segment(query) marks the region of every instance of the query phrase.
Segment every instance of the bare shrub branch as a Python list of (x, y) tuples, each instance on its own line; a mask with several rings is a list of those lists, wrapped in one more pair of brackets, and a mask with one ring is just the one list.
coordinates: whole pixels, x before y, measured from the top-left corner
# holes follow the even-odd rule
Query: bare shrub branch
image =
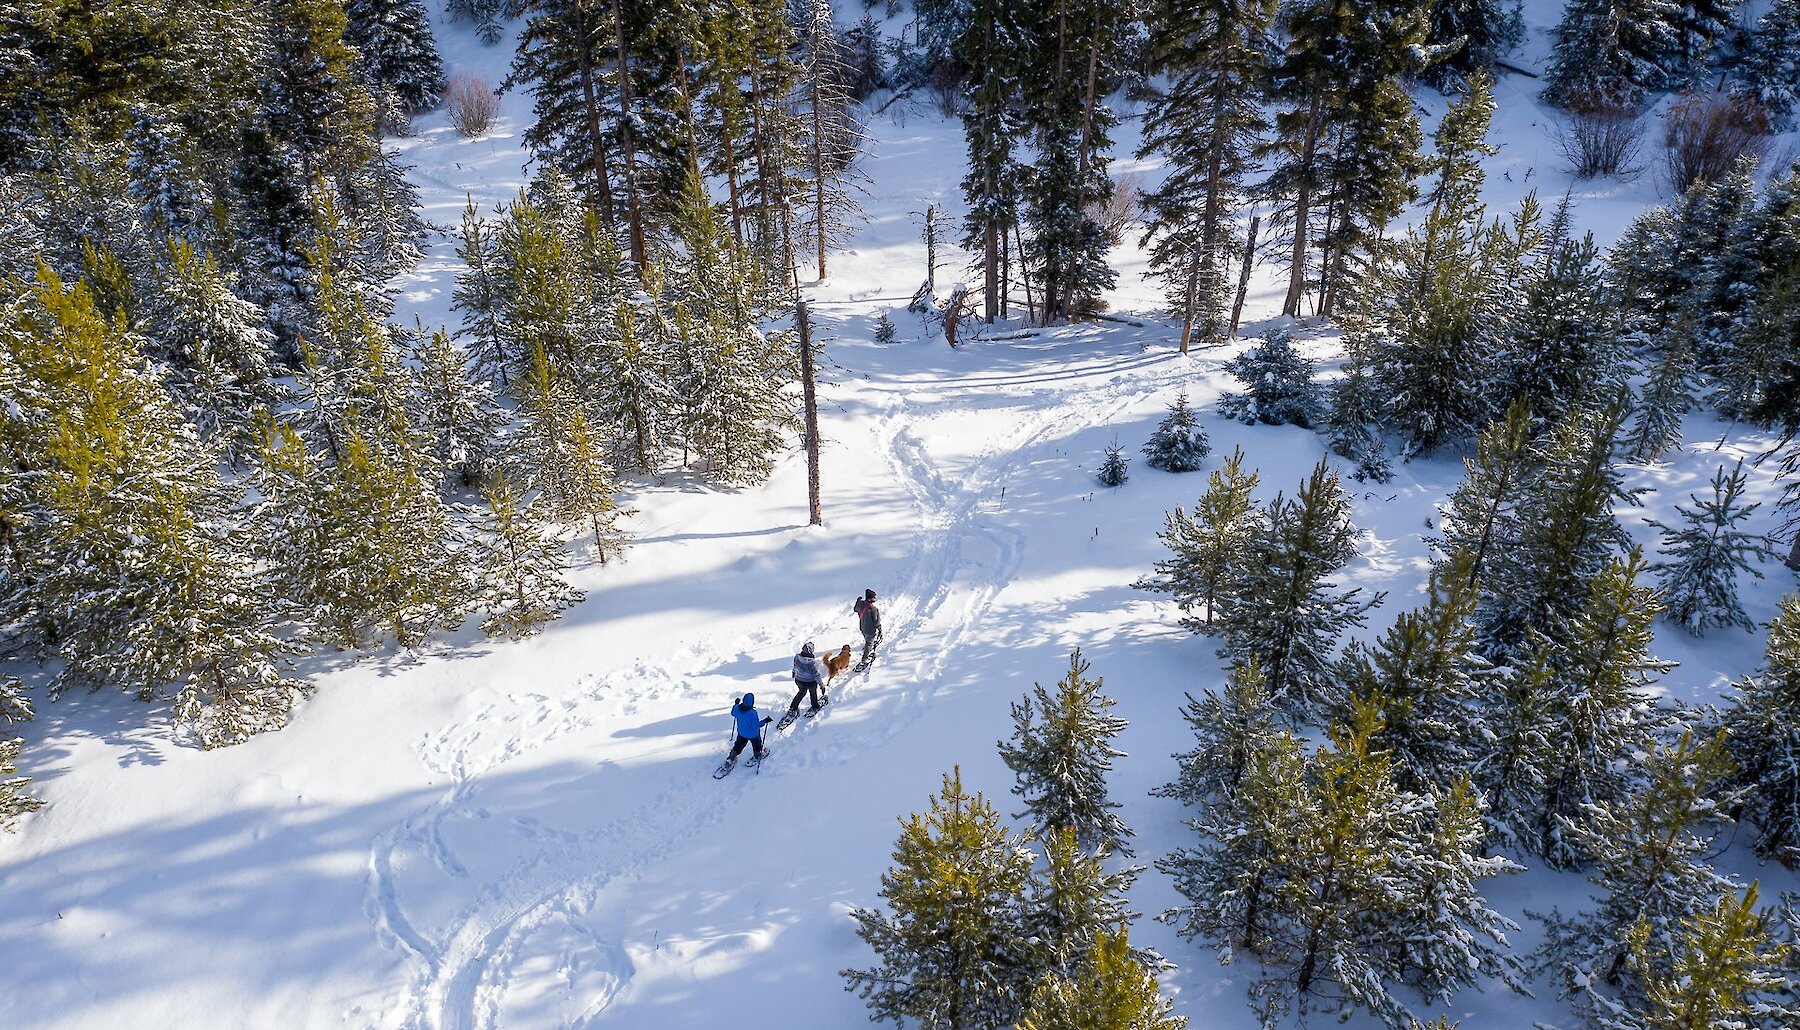
[(498, 113), (499, 97), (490, 82), (481, 76), (465, 71), (457, 71), (450, 75), (445, 93), (445, 107), (451, 123), (461, 137), (468, 138), (477, 137), (488, 131)]
[(1580, 178), (1623, 175), (1638, 170), (1634, 165), (1645, 129), (1636, 106), (1600, 95), (1589, 95), (1571, 99), (1567, 106), (1570, 113), (1563, 123), (1563, 136), (1559, 143), (1560, 152), (1571, 163), (1571, 172)]
[(1664, 120), (1664, 138), (1669, 184), (1676, 193), (1685, 192), (1695, 181), (1717, 182), (1743, 158), (1760, 161), (1769, 145), (1770, 120), (1766, 110), (1751, 97), (1710, 91), (1688, 95), (1669, 108)]

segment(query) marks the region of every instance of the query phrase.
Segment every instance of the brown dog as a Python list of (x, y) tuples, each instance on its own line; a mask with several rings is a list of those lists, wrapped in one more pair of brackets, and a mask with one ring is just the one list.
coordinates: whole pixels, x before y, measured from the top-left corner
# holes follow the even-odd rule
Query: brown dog
[(823, 658), (827, 671), (827, 687), (836, 676), (844, 671), (850, 666), (852, 659), (852, 650), (850, 645), (845, 645), (840, 651), (829, 653)]

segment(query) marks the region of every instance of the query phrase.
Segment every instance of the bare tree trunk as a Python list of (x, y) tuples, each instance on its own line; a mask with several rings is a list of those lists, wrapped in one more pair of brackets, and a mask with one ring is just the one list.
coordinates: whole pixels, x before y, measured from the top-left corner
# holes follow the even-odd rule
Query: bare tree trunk
[(1101, 18), (1100, 12), (1096, 10), (1090, 44), (1084, 94), (1083, 119), (1078, 161), (1078, 184), (1085, 180), (1091, 156), (1093, 131), (1093, 118), (1096, 100), (1099, 51), (1102, 45)]
[(808, 468), (809, 525), (822, 525), (819, 426), (810, 320), (805, 300), (796, 292), (796, 322), (799, 338), (804, 409), (804, 427)]
[(678, 90), (681, 95), (686, 126), (686, 141), (690, 171), (697, 179), (702, 174), (698, 152), (697, 126), (686, 67), (687, 59), (686, 48), (682, 47), (678, 52), (676, 64)]
[(1025, 258), (1025, 252), (1022, 240), (1022, 231), (1016, 219), (1013, 223), (1014, 238), (1019, 258), (1020, 277), (1025, 294), (1027, 309), (1027, 322), (1036, 321), (1036, 312), (1032, 292), (1029, 265)]
[(1196, 308), (1197, 296), (1197, 289), (1201, 258), (1199, 249), (1195, 249), (1190, 256), (1190, 266), (1185, 289), (1182, 332), (1178, 351), (1185, 356), (1189, 351)]
[(587, 5), (577, 6), (577, 29), (580, 39), (577, 47), (579, 76), (581, 81), (593, 156), (593, 168), (601, 210), (610, 231), (616, 227), (616, 213), (611, 192), (608, 160), (603, 137), (599, 108), (595, 90), (591, 43), (592, 31)]
[(928, 267), (927, 283), (931, 296), (936, 294), (935, 271), (937, 263), (937, 206), (933, 204), (928, 206), (925, 216), (925, 241), (927, 245)]
[(999, 276), (998, 229), (991, 211), (984, 224), (984, 281), (985, 285), (984, 312), (985, 321), (989, 324), (993, 324), (998, 314), (1000, 301)]
[(1294, 213), (1294, 238), (1291, 256), (1290, 280), (1283, 306), (1283, 314), (1298, 317), (1300, 304), (1304, 293), (1306, 273), (1306, 253), (1308, 241), (1307, 222), (1310, 215), (1311, 181), (1317, 154), (1317, 137), (1321, 111), (1322, 98), (1315, 93), (1311, 103), (1301, 157), (1302, 174), (1300, 178)]
[(738, 179), (735, 150), (729, 126), (722, 126), (721, 135), (725, 161), (729, 203), (733, 236), (736, 246), (741, 250), (744, 245), (744, 236), (742, 226), (742, 209)]
[(1260, 215), (1252, 217), (1248, 231), (1248, 239), (1241, 268), (1238, 286), (1233, 306), (1230, 329), (1231, 337), (1235, 340), (1240, 323), (1242, 311), (1245, 304), (1253, 265), (1260, 222)]
[(751, 112), (754, 149), (759, 182), (761, 231), (766, 234), (771, 231), (775, 208), (770, 194), (771, 186), (771, 176), (762, 116), (763, 101), (759, 66), (761, 58), (760, 49), (753, 49), (750, 67), (752, 94)]
[(814, 186), (816, 249), (818, 280), (823, 282), (827, 275), (826, 194), (823, 161), (823, 117), (820, 104), (821, 96), (818, 62), (815, 56), (810, 77), (812, 136), (812, 167)]
[(1797, 535), (1789, 554), (1785, 562), (1789, 568), (1800, 571), (1800, 535)]
[(644, 228), (636, 174), (630, 67), (619, 0), (610, 0), (617, 45), (620, 122), (620, 132), (626, 167), (631, 252), (633, 260), (641, 271), (647, 263)]
[(1009, 311), (1011, 276), (1011, 249), (1003, 226), (995, 226), (999, 238), (1001, 267), (1000, 276), (1000, 295), (999, 302), (1001, 319), (1010, 319)]

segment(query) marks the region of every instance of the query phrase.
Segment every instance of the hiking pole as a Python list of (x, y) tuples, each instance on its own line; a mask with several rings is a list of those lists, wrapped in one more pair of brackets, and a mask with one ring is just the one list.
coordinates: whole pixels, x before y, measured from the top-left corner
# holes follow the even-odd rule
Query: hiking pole
[[(763, 761), (767, 756), (769, 752), (767, 744), (763, 744), (763, 755), (755, 762), (757, 775), (759, 778)], [(772, 717), (764, 717), (761, 722), (760, 729), (765, 731), (768, 724), (772, 721)], [(759, 743), (764, 733), (759, 732)]]

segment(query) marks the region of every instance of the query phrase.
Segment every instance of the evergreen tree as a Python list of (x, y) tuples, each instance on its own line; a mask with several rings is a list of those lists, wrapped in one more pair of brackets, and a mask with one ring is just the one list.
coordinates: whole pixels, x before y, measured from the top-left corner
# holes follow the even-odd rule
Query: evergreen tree
[(1255, 660), (1266, 677), (1274, 704), (1292, 717), (1300, 715), (1330, 696), (1337, 680), (1330, 666), (1338, 638), (1347, 629), (1363, 625), (1367, 611), (1381, 601), (1382, 595), (1363, 601), (1360, 588), (1339, 592), (1327, 578), (1355, 557), (1357, 531), (1350, 521), (1350, 506), (1336, 476), (1322, 459), (1291, 500), (1279, 495), (1269, 507), (1268, 529), (1252, 544), (1236, 585), (1236, 601), (1225, 612), (1221, 632), (1225, 651), (1240, 663)]
[(998, 812), (980, 793), (966, 794), (958, 770), (944, 777), (942, 790), (931, 798), (927, 812), (905, 818), (890, 869), (883, 874), (881, 895), (891, 912), (857, 907), (852, 913), (859, 934), (880, 961), (874, 969), (842, 969), (849, 990), (857, 991), (877, 1021), (915, 1019), (927, 1027), (990, 1026), (1007, 1024), (1021, 1013), (1028, 976), (1020, 899), (1030, 874), (1031, 855), (1003, 825)]
[(1490, 424), (1479, 437), (1474, 455), (1463, 459), (1465, 478), (1440, 512), (1441, 537), (1433, 541), (1441, 553), (1440, 567), (1458, 555), (1465, 556), (1466, 583), (1472, 587), (1479, 583), (1490, 556), (1507, 550), (1516, 543), (1519, 531), (1517, 509), (1525, 498), (1533, 469), (1530, 450), (1532, 421), (1529, 405), (1522, 399), (1513, 401), (1502, 418)]
[(1678, 27), (1683, 9), (1672, 0), (1569, 0), (1558, 25), (1552, 31), (1553, 48), (1545, 76), (1544, 98), (1550, 103), (1575, 111), (1614, 105), (1634, 105), (1648, 93), (1672, 87), (1683, 70)]
[(1431, 26), (1426, 45), (1443, 53), (1443, 57), (1425, 68), (1422, 79), (1439, 88), (1443, 88), (1467, 76), (1493, 68), (1498, 61), (1509, 54), (1524, 38), (1521, 4), (1516, 0), (1435, 0), (1431, 7)]
[(1729, 475), (1721, 465), (1712, 480), (1712, 500), (1690, 495), (1696, 507), (1675, 506), (1685, 525), (1679, 529), (1651, 519), (1662, 532), (1662, 549), (1670, 559), (1651, 566), (1659, 572), (1659, 584), (1668, 617), (1693, 633), (1703, 634), (1708, 625), (1754, 627), (1737, 598), (1737, 578), (1742, 571), (1763, 578), (1753, 559), (1769, 556), (1768, 537), (1746, 532), (1741, 526), (1761, 505), (1740, 503), (1747, 484), (1740, 459)]
[[(1238, 585), (1248, 572), (1256, 542), (1265, 531), (1267, 516), (1252, 496), (1260, 474), (1242, 472), (1243, 450), (1238, 447), (1219, 469), (1209, 475), (1208, 489), (1196, 504), (1192, 517), (1178, 507), (1167, 515), (1159, 537), (1172, 553), (1170, 558), (1156, 562), (1154, 575), (1135, 584), (1138, 588), (1172, 594), (1184, 616), (1181, 623), (1196, 632), (1209, 632), (1217, 616), (1229, 612), (1239, 596)], [(1197, 608), (1204, 608), (1204, 617), (1190, 615)]]
[(1386, 409), (1369, 366), (1368, 355), (1372, 345), (1364, 330), (1352, 329), (1343, 337), (1347, 356), (1342, 376), (1331, 385), (1324, 425), (1331, 452), (1357, 463), (1352, 477), (1360, 481), (1388, 482), (1393, 476), (1381, 431)]
[(1508, 344), (1499, 359), (1502, 396), (1528, 398), (1536, 412), (1553, 421), (1578, 408), (1603, 406), (1619, 394), (1625, 378), (1623, 338), (1612, 320), (1592, 233), (1575, 240), (1569, 227), (1569, 210), (1566, 200), (1551, 222), (1548, 239), (1537, 264), (1527, 271), (1521, 303)]
[(1243, 351), (1225, 367), (1248, 388), (1244, 393), (1225, 395), (1220, 402), (1220, 413), (1248, 424), (1259, 422), (1274, 425), (1291, 424), (1309, 428), (1317, 418), (1319, 406), (1318, 388), (1314, 380), (1314, 363), (1295, 348), (1288, 331), (1279, 328), (1270, 332), (1260, 345)]
[(1116, 702), (1102, 693), (1103, 679), (1086, 677), (1090, 667), (1077, 648), (1071, 655), (1069, 673), (1058, 683), (1054, 697), (1039, 684), (1011, 709), (1015, 728), (1011, 740), (999, 742), (999, 754), (1018, 779), (1012, 791), (1023, 800), (1035, 826), (1043, 834), (1066, 829), (1085, 847), (1131, 854), (1123, 842), (1132, 832), (1112, 811), (1120, 806), (1108, 799), (1105, 779), (1113, 758), (1125, 756), (1110, 743), (1125, 727), (1125, 721), (1109, 713)]
[(470, 379), (467, 356), (442, 328), (428, 336), (416, 336), (411, 357), (417, 373), (411, 399), (413, 419), (428, 440), (428, 449), (438, 469), (451, 483), (464, 488), (479, 486), (498, 463), (504, 414), (498, 407), (488, 384)]
[(1116, 440), (1106, 448), (1105, 458), (1096, 476), (1102, 484), (1109, 487), (1116, 487), (1128, 480), (1128, 466), (1121, 447)]
[(1203, 346), (1223, 342), (1230, 334), (1229, 265), (1238, 250), (1230, 220), (1243, 204), (1252, 162), (1251, 147), (1267, 124), (1259, 102), (1273, 45), (1271, 30), (1278, 5), (1270, 0), (1184, 0), (1167, 5), (1153, 22), (1149, 53), (1153, 74), (1167, 74), (1168, 83), (1147, 108), (1139, 159), (1155, 153), (1163, 157), (1169, 173), (1160, 187), (1145, 196), (1146, 234), (1152, 270), (1163, 286), (1171, 310), (1182, 318), (1182, 352), (1197, 335)]
[(587, 528), (592, 534), (597, 555), (603, 564), (609, 552), (622, 551), (626, 540), (616, 523), (625, 513), (617, 507), (615, 475), (605, 456), (606, 448), (584, 405), (554, 371), (541, 345), (532, 349), (529, 373), (519, 380), (521, 408), (511, 459), (526, 487), (543, 497), (546, 516), (571, 529)]
[(255, 564), (239, 543), (238, 489), (219, 478), (217, 453), (198, 440), (143, 362), (140, 342), (119, 318), (103, 318), (84, 282), (68, 288), (52, 269), (40, 263), (37, 282), (0, 328), (0, 364), (12, 366), (15, 382), (0, 430), (12, 456), (0, 496), (7, 499), (7, 520), (18, 532), (8, 576), (30, 588), (10, 593), (6, 622), (26, 628), (31, 642), (62, 662), (51, 689), (114, 683), (146, 699), (170, 697), (178, 723), (209, 748), (284, 724), (301, 687), (277, 671), (289, 647), (276, 636), (278, 614), (263, 602), (266, 591)]
[(884, 311), (878, 318), (875, 326), (874, 337), (875, 342), (885, 344), (893, 342), (896, 336), (896, 327), (889, 315)]
[(1127, 930), (1122, 929), (1098, 934), (1083, 962), (1073, 974), (1052, 974), (1035, 986), (1018, 1030), (1185, 1030), (1188, 1017), (1172, 1015), (1172, 1003), (1162, 995), (1155, 975), (1131, 951)]
[(855, 160), (863, 140), (862, 127), (854, 111), (848, 51), (835, 25), (831, 0), (809, 0), (801, 68), (806, 109), (803, 132), (808, 181), (800, 228), (803, 236), (813, 240), (819, 281), (827, 278), (827, 245), (846, 237), (854, 224), (867, 219), (855, 198)]
[(1738, 769), (1737, 783), (1746, 789), (1742, 815), (1757, 827), (1756, 850), (1790, 868), (1800, 867), (1800, 594), (1784, 598), (1769, 630), (1764, 667), (1735, 686), (1736, 697), (1723, 716), (1730, 751)]
[(1196, 748), (1185, 754), (1176, 756), (1179, 769), (1177, 779), (1154, 792), (1159, 796), (1174, 797), (1190, 807), (1204, 808), (1229, 802), (1247, 772), (1253, 758), (1276, 735), (1276, 717), (1260, 669), (1253, 663), (1233, 666), (1222, 695), (1208, 688), (1198, 701), (1190, 693), (1181, 712), (1196, 734)]
[(506, 0), (447, 0), (446, 9), (453, 20), (466, 21), (474, 24), (476, 34), (483, 44), (490, 46), (497, 44), (504, 34), (503, 20), (506, 16)]
[(465, 267), (457, 274), (451, 307), (462, 312), (462, 331), (472, 337), (472, 351), (476, 367), (484, 379), (505, 389), (510, 387), (509, 360), (500, 323), (503, 307), (506, 303), (503, 266), (495, 229), (479, 215), (471, 197), (464, 210), (457, 255)]
[[(1131, 866), (1111, 874), (1104, 869), (1111, 852), (1104, 846), (1085, 851), (1071, 828), (1050, 827), (1037, 834), (1045, 855), (1041, 870), (1034, 868), (1023, 902), (1027, 940), (1031, 944), (1030, 968), (1039, 975), (1075, 972), (1100, 935), (1125, 929), (1137, 916), (1128, 910), (1126, 895), (1141, 869)], [(1153, 952), (1138, 952), (1138, 957), (1149, 964), (1162, 965), (1162, 959)]]
[(1800, 1017), (1800, 1009), (1793, 1004), (1794, 980), (1781, 971), (1784, 962), (1792, 963), (1793, 943), (1773, 941), (1768, 915), (1757, 910), (1757, 883), (1750, 884), (1740, 901), (1732, 892), (1720, 897), (1716, 906), (1685, 919), (1680, 934), (1657, 938), (1648, 922), (1639, 924), (1631, 933), (1632, 963), (1644, 985), (1645, 1002), (1639, 1011), (1625, 1013), (1610, 1005), (1597, 1020), (1605, 1030), (1688, 1030), (1705, 1026), (1725, 1029), (1791, 1027)]
[(0, 829), (12, 830), (19, 816), (42, 809), (43, 800), (25, 792), (31, 779), (17, 776), (16, 763), (23, 745), (22, 739), (16, 738), (11, 740), (0, 740)]
[(1185, 392), (1182, 392), (1143, 449), (1150, 467), (1178, 473), (1198, 470), (1210, 447), (1205, 434), (1188, 404)]
[(1695, 375), (1691, 325), (1679, 320), (1665, 336), (1655, 362), (1650, 368), (1636, 411), (1632, 428), (1624, 443), (1632, 461), (1646, 463), (1653, 462), (1664, 453), (1680, 447), (1682, 418), (1695, 405), (1692, 384)]
[(964, 249), (977, 256), (983, 271), (984, 318), (990, 323), (999, 315), (1003, 290), (1000, 275), (1007, 248), (1007, 234), (1017, 230), (1023, 171), (1013, 153), (1025, 130), (1016, 105), (1032, 39), (1028, 13), (1006, 0), (972, 0), (953, 45), (954, 60), (970, 71), (961, 84), (965, 106), (962, 119), (970, 169), (961, 183), (968, 211), (964, 221)]
[(371, 92), (378, 97), (391, 97), (398, 109), (393, 113), (400, 117), (436, 106), (446, 84), (443, 66), (430, 27), (429, 17), (422, 0), (346, 0), (343, 7), (348, 20), (343, 39), (357, 51), (356, 66)]
[(503, 474), (488, 482), (482, 492), (487, 502), (486, 525), (478, 543), (480, 609), (487, 613), (481, 628), (490, 635), (526, 636), (583, 598), (583, 592), (570, 587), (563, 577), (569, 563), (564, 542), (547, 531), (536, 505), (526, 502)]
[(1766, 111), (1781, 125), (1791, 125), (1793, 116), (1800, 107), (1800, 3), (1795, 0), (1774, 0), (1764, 12), (1753, 30), (1744, 58), (1744, 83)]
[(1733, 798), (1719, 789), (1732, 771), (1723, 735), (1700, 741), (1687, 731), (1673, 747), (1653, 747), (1644, 768), (1645, 784), (1628, 797), (1597, 801), (1563, 818), (1564, 831), (1581, 853), (1593, 856), (1594, 882), (1607, 892), (1597, 909), (1572, 918), (1554, 912), (1548, 920), (1543, 964), (1558, 975), (1564, 994), (1574, 996), (1578, 1007), (1606, 1010), (1606, 991), (1633, 1007), (1643, 1001), (1648, 979), (1668, 976), (1673, 970), (1659, 961), (1646, 970), (1633, 967), (1633, 936), (1646, 937), (1664, 956), (1685, 922), (1710, 911), (1721, 894), (1734, 890), (1736, 884), (1706, 864)]
[(340, 175), (362, 164), (376, 147), (372, 137), (374, 105), (355, 75), (357, 52), (345, 38), (350, 25), (340, 0), (272, 0), (270, 74), (264, 112), (271, 135), (280, 143), (293, 147), (299, 157), (300, 181), (309, 185), (322, 174)]

